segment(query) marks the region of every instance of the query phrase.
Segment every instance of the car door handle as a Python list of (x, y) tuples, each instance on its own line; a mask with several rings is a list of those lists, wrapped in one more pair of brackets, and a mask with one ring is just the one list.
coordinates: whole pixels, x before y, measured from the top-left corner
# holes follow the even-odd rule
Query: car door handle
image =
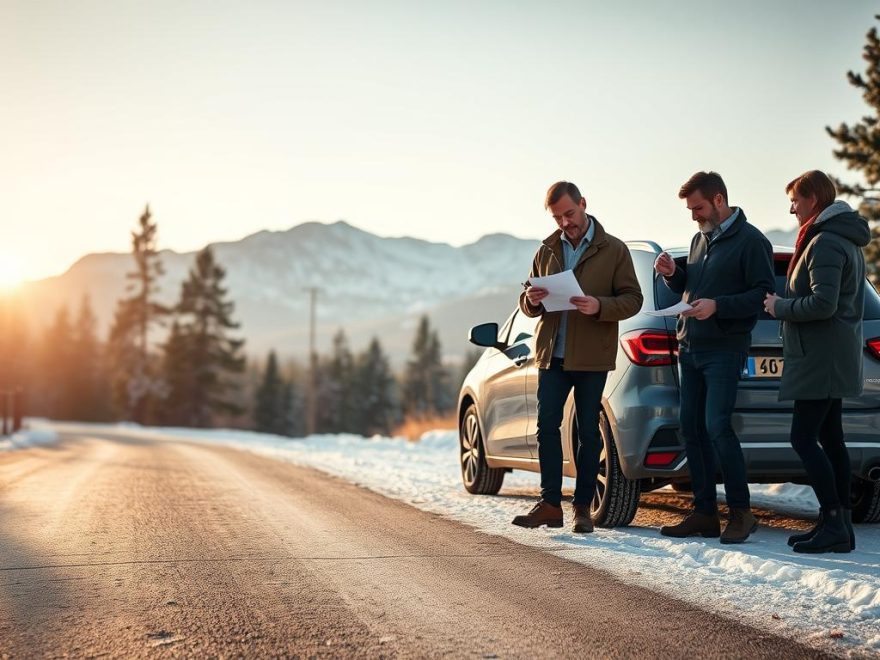
[(524, 356), (519, 356), (513, 359), (513, 362), (516, 367), (522, 367), (528, 360), (529, 356), (527, 355), (522, 355)]

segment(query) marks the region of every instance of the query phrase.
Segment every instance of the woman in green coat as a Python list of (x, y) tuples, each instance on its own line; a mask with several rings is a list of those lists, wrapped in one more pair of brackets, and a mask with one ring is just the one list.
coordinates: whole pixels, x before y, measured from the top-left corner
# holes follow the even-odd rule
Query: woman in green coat
[(769, 293), (765, 300), (765, 311), (782, 321), (784, 366), (779, 399), (794, 401), (790, 441), (803, 463), (821, 507), (817, 526), (805, 534), (794, 535), (788, 539), (796, 553), (849, 552), (856, 546), (851, 522), (850, 497), (851, 465), (842, 430), (842, 398), (860, 395), (863, 384), (862, 366), (863, 355), (862, 321), (864, 304), (865, 264), (862, 249), (870, 240), (869, 224), (844, 202), (835, 200), (836, 191), (832, 182), (823, 172), (813, 170), (802, 175), (785, 186), (791, 202), (791, 213), (797, 217), (800, 227), (793, 255), (788, 269), (785, 298)]

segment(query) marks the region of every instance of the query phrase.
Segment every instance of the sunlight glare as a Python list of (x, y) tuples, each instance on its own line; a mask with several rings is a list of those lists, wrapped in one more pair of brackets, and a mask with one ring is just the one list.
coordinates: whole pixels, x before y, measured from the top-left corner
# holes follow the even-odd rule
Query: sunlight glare
[(17, 256), (5, 254), (0, 254), (0, 289), (9, 290), (17, 288), (23, 282), (23, 264), (21, 259)]

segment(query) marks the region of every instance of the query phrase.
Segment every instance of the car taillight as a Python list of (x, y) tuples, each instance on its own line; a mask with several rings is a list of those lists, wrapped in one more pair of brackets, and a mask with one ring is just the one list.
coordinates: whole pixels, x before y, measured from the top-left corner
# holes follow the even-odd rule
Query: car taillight
[(868, 349), (872, 354), (875, 358), (880, 359), (880, 337), (869, 339), (866, 343)]
[(671, 365), (673, 361), (673, 355), (678, 355), (678, 345), (674, 333), (655, 330), (636, 330), (628, 332), (621, 336), (620, 341), (622, 347), (628, 358), (635, 364), (639, 366), (656, 366)]
[(680, 452), (657, 452), (647, 454), (645, 458), (645, 465), (651, 467), (665, 467), (670, 465), (675, 460), (679, 453)]

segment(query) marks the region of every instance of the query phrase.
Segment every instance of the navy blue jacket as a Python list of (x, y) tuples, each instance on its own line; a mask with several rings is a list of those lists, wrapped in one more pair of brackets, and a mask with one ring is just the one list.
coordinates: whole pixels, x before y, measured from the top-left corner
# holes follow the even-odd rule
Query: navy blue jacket
[(772, 246), (765, 236), (756, 228), (748, 223), (744, 212), (740, 209), (738, 217), (728, 229), (710, 242), (701, 231), (693, 237), (685, 270), (678, 265), (674, 274), (664, 280), (672, 291), (682, 294), (685, 303), (701, 298), (713, 299), (717, 306), (716, 314), (704, 320), (678, 317), (677, 334), (680, 348), (691, 351), (728, 350), (747, 352), (751, 342), (751, 332), (757, 321), (766, 292), (775, 292)]

